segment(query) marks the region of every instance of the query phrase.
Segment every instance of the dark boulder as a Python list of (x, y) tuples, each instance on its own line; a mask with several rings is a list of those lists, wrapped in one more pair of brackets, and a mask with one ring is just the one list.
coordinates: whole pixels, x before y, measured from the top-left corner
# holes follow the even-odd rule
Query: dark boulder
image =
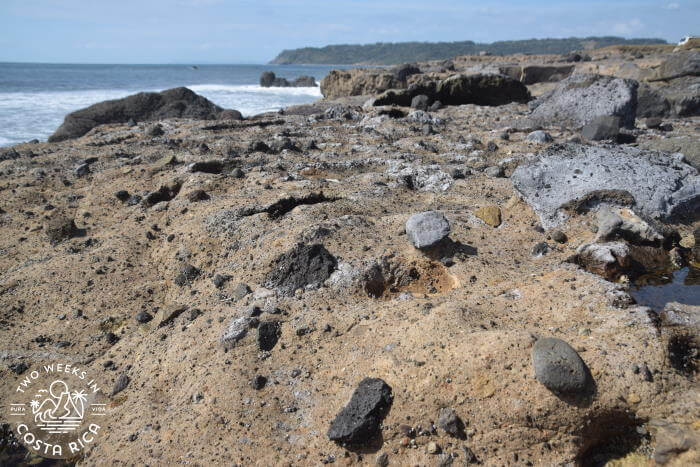
[(588, 74), (575, 74), (560, 82), (553, 91), (542, 96), (531, 103), (532, 112), (529, 119), (533, 124), (545, 126), (563, 126), (571, 128), (580, 128), (596, 118), (603, 116), (618, 116), (621, 120), (621, 126), (630, 129), (634, 127), (637, 104), (637, 91), (638, 85), (636, 81), (600, 75)]
[(351, 445), (357, 445), (368, 442), (379, 433), (380, 423), (389, 411), (393, 400), (392, 389), (380, 378), (364, 378), (353, 393), (350, 401), (336, 416), (332, 422), (327, 434), (329, 439), (338, 443), (343, 443)]
[(700, 76), (700, 51), (688, 51), (686, 52), (679, 52), (671, 54), (658, 68), (654, 80), (669, 80), (685, 76)]
[(143, 202), (146, 207), (151, 207), (158, 203), (172, 200), (179, 192), (182, 185), (179, 181), (176, 180), (161, 186), (158, 191), (151, 192), (147, 195)]
[(584, 139), (590, 141), (611, 140), (616, 141), (619, 134), (620, 118), (616, 116), (603, 116), (595, 119), (585, 125), (582, 129), (581, 135)]
[(259, 324), (258, 329), (258, 346), (260, 351), (271, 351), (278, 341), (281, 334), (281, 323), (278, 321), (272, 320), (270, 321), (264, 321)]
[(266, 71), (261, 74), (260, 81), (260, 87), (287, 87), (290, 85), (286, 79), (276, 77), (275, 73), (270, 71)]
[(80, 235), (80, 231), (76, 226), (73, 219), (72, 219), (60, 212), (56, 212), (46, 223), (45, 230), (51, 244), (56, 244), (62, 241), (73, 238)]
[(514, 187), (539, 216), (543, 226), (548, 229), (558, 226), (573, 212), (585, 212), (603, 203), (624, 206), (634, 206), (635, 213), (649, 218), (662, 220), (685, 216), (696, 211), (700, 205), (700, 177), (694, 168), (664, 153), (642, 150), (625, 146), (608, 146), (604, 147), (575, 144), (550, 146), (531, 160), (518, 166), (510, 177)]
[(520, 80), (522, 83), (527, 85), (544, 82), (557, 82), (562, 80), (569, 76), (574, 70), (574, 65), (554, 66), (543, 66), (533, 65), (523, 67), (521, 73)]
[(266, 71), (261, 74), (259, 81), (260, 86), (263, 87), (271, 87), (274, 81), (276, 76), (274, 72)]
[(305, 245), (300, 244), (291, 250), (281, 255), (274, 261), (272, 269), (266, 277), (265, 286), (269, 288), (276, 288), (284, 294), (291, 295), (299, 288), (303, 289), (307, 287), (320, 287), (330, 276), (337, 266), (337, 260), (320, 244)]
[(437, 424), (443, 430), (450, 435), (457, 438), (465, 438), (464, 428), (464, 424), (455, 411), (451, 408), (442, 408), (439, 413)]
[(431, 102), (429, 97), (423, 94), (421, 94), (412, 98), (411, 105), (412, 108), (420, 110), (427, 110)]
[(638, 90), (637, 118), (659, 117), (660, 118), (671, 116), (671, 106), (668, 100), (658, 88), (652, 88), (648, 83), (641, 83)]
[(184, 87), (180, 87), (156, 93), (152, 92), (140, 93), (120, 99), (104, 101), (71, 113), (66, 116), (62, 125), (49, 138), (49, 142), (57, 142), (82, 136), (98, 125), (117, 123), (126, 123), (130, 120), (141, 121), (152, 121), (170, 118), (185, 118), (205, 120), (216, 119), (220, 113), (222, 109), (205, 98)]
[(221, 120), (241, 120), (243, 119), (243, 115), (239, 111), (232, 109), (225, 109), (219, 114), (218, 119)]
[(314, 87), (318, 86), (318, 85), (314, 77), (305, 75), (304, 75), (295, 79), (291, 84), (292, 87)]
[(457, 74), (438, 82), (430, 81), (423, 83), (415, 83), (405, 89), (390, 89), (379, 95), (374, 102), (374, 106), (394, 105), (407, 107), (411, 105), (414, 98), (421, 95), (427, 96), (430, 102), (438, 100), (445, 105), (457, 105), (470, 104), (494, 106), (506, 104), (512, 102), (527, 102), (530, 98), (529, 90), (519, 81), (504, 75), (477, 74), (473, 75)]
[(393, 75), (398, 79), (402, 81), (406, 81), (408, 77), (412, 75), (421, 73), (420, 68), (416, 64), (409, 63), (405, 64), (399, 65), (391, 69)]
[(553, 392), (574, 395), (582, 395), (586, 390), (589, 384), (589, 371), (586, 365), (575, 350), (567, 343), (559, 339), (553, 338), (541, 338), (535, 343), (532, 353), (532, 360), (537, 380)]
[(458, 74), (449, 77), (439, 82), (436, 89), (436, 98), (446, 105), (458, 105), (471, 104), (491, 106), (503, 105), (513, 102), (527, 102), (530, 98), (529, 92), (523, 83), (507, 76), (494, 74), (478, 74), (472, 75)]
[(637, 116), (641, 118), (654, 117), (664, 118), (669, 117), (683, 117), (700, 115), (700, 77), (686, 76), (661, 83), (643, 83), (639, 86)]

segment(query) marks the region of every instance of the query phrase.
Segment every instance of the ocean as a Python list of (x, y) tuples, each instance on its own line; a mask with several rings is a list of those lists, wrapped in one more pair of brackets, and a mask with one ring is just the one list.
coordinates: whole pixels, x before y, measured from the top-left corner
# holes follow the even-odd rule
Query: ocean
[(350, 68), (346, 67), (315, 65), (90, 65), (54, 64), (0, 63), (0, 146), (6, 146), (37, 139), (44, 141), (60, 126), (65, 115), (73, 111), (104, 100), (120, 98), (137, 92), (162, 90), (180, 86), (185, 86), (222, 107), (239, 110), (245, 116), (276, 110), (287, 106), (312, 102), (321, 97), (320, 88), (263, 88), (258, 85), (261, 72), (272, 71), (278, 76), (290, 79), (303, 75), (314, 76), (318, 83), (332, 68)]

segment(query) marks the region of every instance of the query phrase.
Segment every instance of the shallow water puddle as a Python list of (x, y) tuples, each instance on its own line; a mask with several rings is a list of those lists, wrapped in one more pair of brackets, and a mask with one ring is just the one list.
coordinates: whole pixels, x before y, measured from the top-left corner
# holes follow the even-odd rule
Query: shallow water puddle
[(700, 306), (700, 268), (687, 267), (679, 270), (658, 275), (648, 275), (639, 277), (630, 289), (630, 293), (639, 305), (647, 306), (658, 311), (662, 310), (668, 302), (677, 302), (682, 304)]

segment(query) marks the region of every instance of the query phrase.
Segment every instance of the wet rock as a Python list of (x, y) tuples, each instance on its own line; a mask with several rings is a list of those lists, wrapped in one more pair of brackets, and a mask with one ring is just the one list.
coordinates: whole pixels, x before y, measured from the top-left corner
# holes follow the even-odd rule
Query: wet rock
[(175, 284), (182, 287), (183, 286), (191, 284), (200, 274), (202, 272), (197, 268), (192, 265), (188, 264), (182, 267), (174, 280)]
[(451, 436), (458, 438), (464, 438), (464, 424), (455, 411), (451, 408), (442, 408), (439, 413), (437, 423), (438, 427), (443, 430)]
[(511, 176), (515, 188), (540, 217), (542, 225), (546, 228), (554, 227), (566, 219), (569, 211), (584, 212), (601, 204), (633, 205), (636, 212), (647, 217), (664, 220), (697, 210), (700, 199), (700, 178), (695, 169), (663, 153), (643, 151), (630, 147), (599, 147), (570, 144), (551, 146), (532, 160), (519, 165)]
[(568, 343), (556, 338), (541, 338), (535, 343), (532, 353), (532, 360), (537, 380), (553, 392), (574, 395), (580, 395), (585, 392), (589, 383), (589, 371), (585, 364), (578, 354)]
[(623, 239), (633, 244), (640, 245), (644, 245), (663, 246), (669, 249), (671, 245), (679, 240), (680, 236), (675, 230), (657, 223), (653, 225), (637, 216), (634, 212), (628, 209), (617, 209), (604, 206), (599, 209), (597, 216), (597, 231), (596, 242), (602, 242)]
[(264, 321), (259, 324), (258, 329), (258, 346), (261, 351), (269, 351), (273, 349), (281, 335), (281, 322), (274, 320), (270, 321)]
[(474, 212), (475, 216), (482, 220), (483, 222), (492, 227), (497, 227), (502, 223), (501, 216), (501, 209), (497, 206), (485, 206), (478, 209)]
[(623, 242), (611, 242), (607, 243), (601, 243), (583, 244), (577, 249), (575, 262), (588, 271), (596, 274), (611, 280), (615, 278), (631, 266), (630, 253), (629, 246)]
[(450, 224), (442, 213), (435, 211), (428, 211), (421, 213), (415, 214), (410, 217), (406, 223), (405, 227), (408, 238), (416, 248), (423, 249), (435, 245), (449, 235), (450, 231)]
[(274, 72), (269, 71), (265, 71), (260, 75), (259, 83), (261, 87), (288, 87), (289, 85), (288, 81), (283, 78), (277, 78)]
[(554, 141), (550, 134), (542, 130), (537, 130), (528, 134), (526, 140), (539, 143), (546, 143)]
[(536, 100), (530, 118), (534, 123), (544, 126), (566, 126), (570, 128), (580, 128), (596, 118), (602, 116), (620, 116), (622, 127), (633, 129), (636, 115), (637, 97), (637, 81), (600, 75), (580, 74), (574, 74), (559, 83), (555, 90), (542, 96)]
[(299, 288), (303, 289), (307, 287), (318, 288), (328, 279), (337, 266), (337, 260), (320, 244), (309, 245), (299, 244), (291, 250), (281, 255), (273, 262), (272, 269), (267, 275), (265, 281), (265, 287), (279, 290), (282, 294), (291, 295)]
[(620, 125), (620, 118), (616, 116), (604, 116), (596, 118), (584, 125), (581, 132), (581, 136), (586, 140), (590, 141), (611, 140), (615, 141), (618, 138)]
[(132, 119), (139, 121), (158, 120), (169, 118), (215, 119), (222, 109), (201, 96), (184, 87), (180, 87), (163, 91), (158, 93), (140, 93), (120, 99), (104, 101), (71, 113), (66, 116), (62, 125), (49, 138), (49, 142), (56, 142), (79, 137), (85, 134), (93, 128), (99, 125), (111, 123), (125, 123)]
[(696, 330), (694, 331), (700, 333), (700, 305), (691, 305), (675, 302), (670, 302), (665, 305), (663, 311), (663, 315), (665, 319), (665, 323), (672, 326), (680, 326)]
[(294, 79), (290, 84), (291, 87), (314, 87), (318, 86), (318, 84), (313, 76), (303, 75)]
[(365, 444), (378, 434), (380, 423), (389, 411), (393, 399), (391, 387), (380, 378), (364, 378), (353, 393), (350, 401), (336, 416), (332, 422), (327, 434), (329, 439), (338, 443), (345, 443), (351, 445)]

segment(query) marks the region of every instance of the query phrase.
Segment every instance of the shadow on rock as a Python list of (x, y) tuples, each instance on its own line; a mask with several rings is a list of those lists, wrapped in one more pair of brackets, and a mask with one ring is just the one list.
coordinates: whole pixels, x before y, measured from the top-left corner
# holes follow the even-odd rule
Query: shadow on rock
[(478, 248), (464, 244), (459, 241), (454, 241), (448, 237), (445, 238), (435, 245), (429, 248), (423, 250), (423, 253), (431, 259), (436, 261), (440, 261), (444, 262), (447, 259), (455, 260), (453, 259), (463, 260), (470, 256), (476, 256), (478, 253)]

